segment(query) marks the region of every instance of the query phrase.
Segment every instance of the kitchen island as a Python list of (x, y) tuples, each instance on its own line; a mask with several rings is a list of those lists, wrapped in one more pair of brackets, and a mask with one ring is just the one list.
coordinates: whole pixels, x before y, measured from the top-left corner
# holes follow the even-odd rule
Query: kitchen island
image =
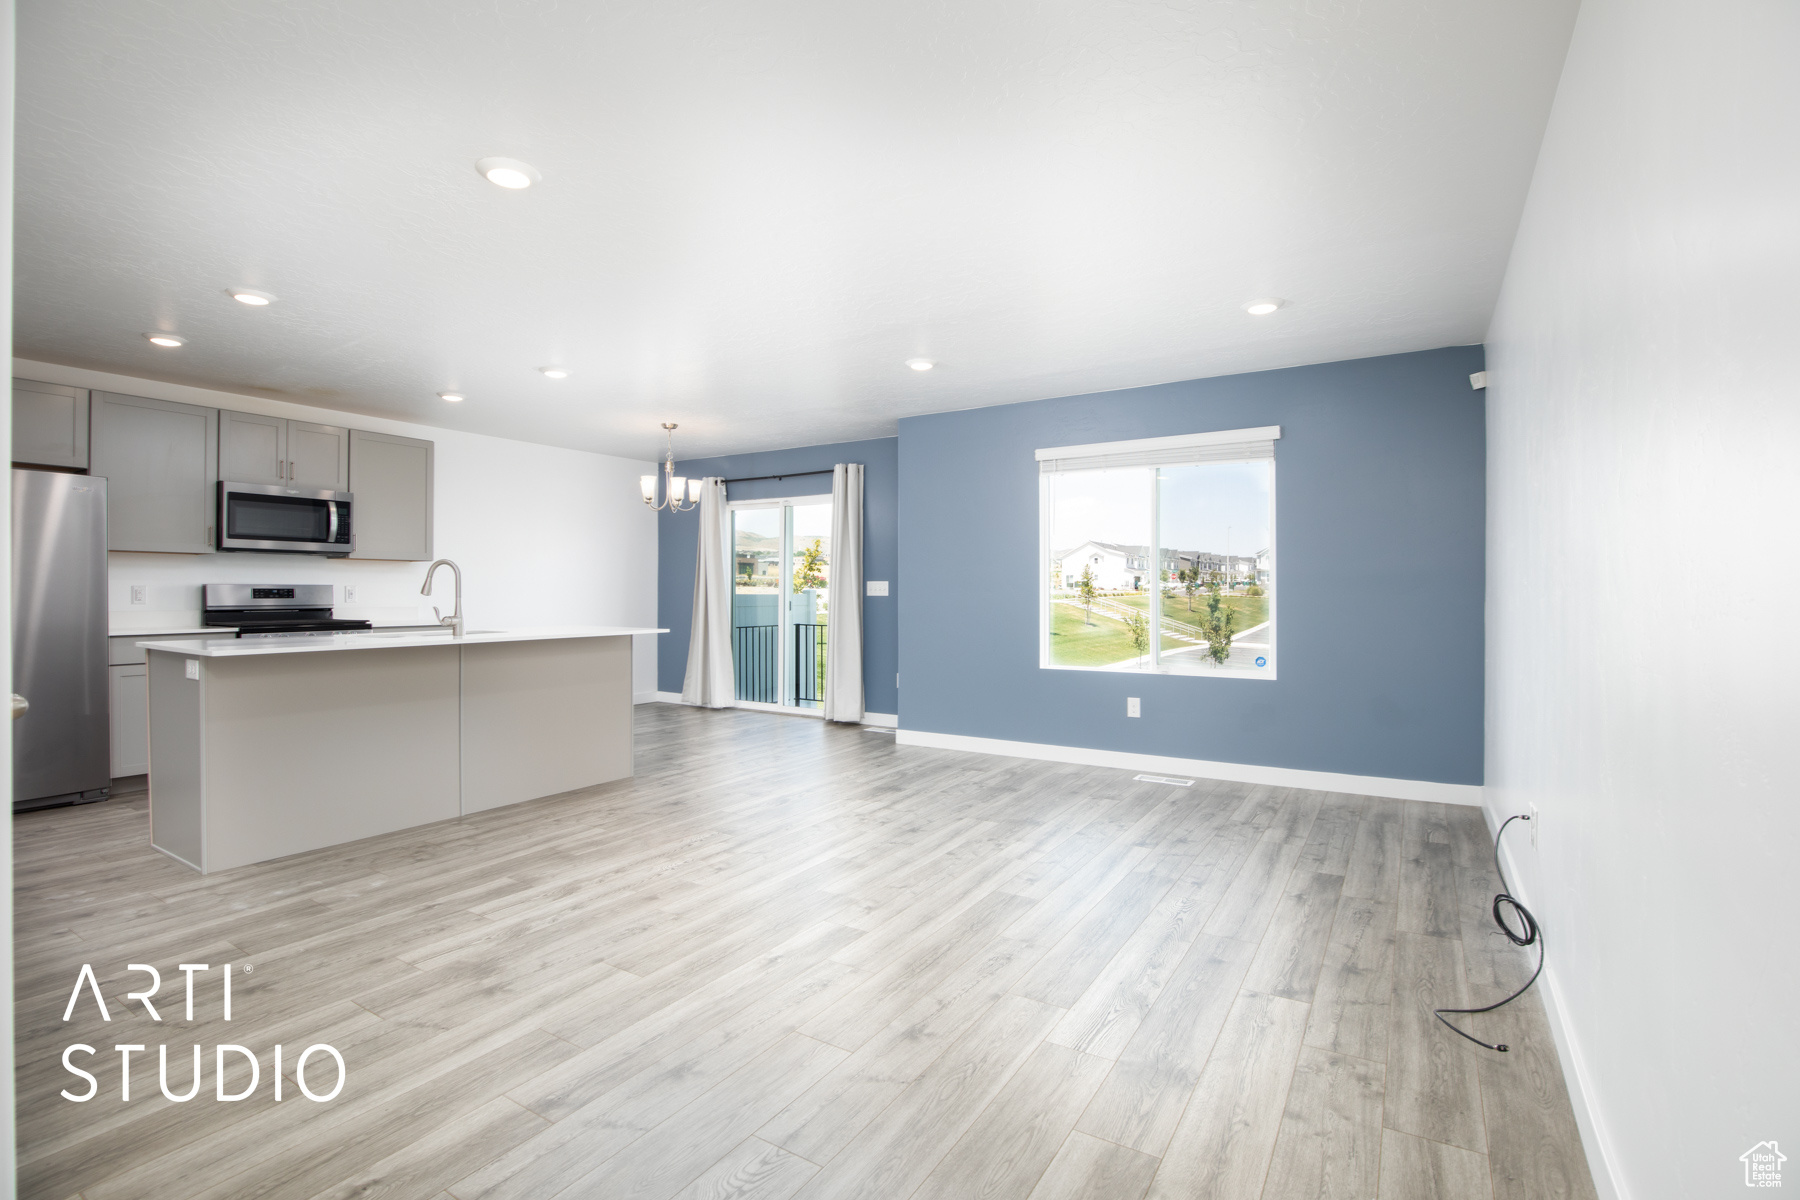
[(632, 637), (659, 629), (585, 626), (507, 631), (362, 632), (287, 638), (142, 641), (149, 661), (151, 844), (204, 874), (629, 777), (632, 766)]

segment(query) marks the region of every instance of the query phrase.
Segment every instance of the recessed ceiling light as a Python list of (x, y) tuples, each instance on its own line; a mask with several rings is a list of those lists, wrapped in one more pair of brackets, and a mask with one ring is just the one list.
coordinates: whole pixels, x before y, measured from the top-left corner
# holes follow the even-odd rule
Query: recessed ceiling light
[(462, 402), (465, 398), (463, 394), (454, 392), (443, 392), (438, 394), (439, 398), (445, 401), (452, 402)]
[(142, 335), (151, 343), (160, 347), (173, 348), (179, 347), (185, 344), (185, 338), (170, 333), (153, 332)]
[(242, 304), (255, 307), (269, 306), (278, 298), (270, 294), (256, 289), (228, 289), (227, 294)]
[(905, 364), (913, 370), (922, 372), (931, 370), (937, 364), (932, 360), (916, 357), (906, 360)]
[(558, 366), (544, 366), (537, 369), (549, 379), (558, 380), (568, 377), (569, 372), (566, 368)]
[(1284, 305), (1286, 301), (1276, 298), (1268, 298), (1251, 302), (1245, 305), (1245, 310), (1249, 315), (1260, 316), (1272, 314)]
[(501, 187), (514, 190), (527, 188), (541, 181), (541, 175), (535, 168), (521, 161), (503, 157), (488, 157), (477, 160), (475, 166), (478, 172), (491, 182)]

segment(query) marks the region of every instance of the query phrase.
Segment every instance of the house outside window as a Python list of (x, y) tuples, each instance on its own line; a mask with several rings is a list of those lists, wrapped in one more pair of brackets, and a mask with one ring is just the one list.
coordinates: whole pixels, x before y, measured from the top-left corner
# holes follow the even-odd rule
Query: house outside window
[(1040, 666), (1049, 669), (1132, 671), (1220, 678), (1271, 679), (1276, 677), (1275, 448), (1279, 426), (1039, 450), (1041, 545)]

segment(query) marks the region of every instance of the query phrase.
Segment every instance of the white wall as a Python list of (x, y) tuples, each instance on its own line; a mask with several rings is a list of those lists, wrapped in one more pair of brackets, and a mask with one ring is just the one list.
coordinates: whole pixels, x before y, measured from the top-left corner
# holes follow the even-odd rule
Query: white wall
[[(14, 1051), (13, 1022), (12, 864), (11, 821), (0, 832), (0, 929), (4, 929), (4, 948), (0, 955), (0, 1047), (0, 1131), (0, 1199), (15, 1196), (15, 1096), (12, 1084)], [(14, 5), (12, 0), (0, 0), (0, 229), (12, 229), (14, 70)], [(9, 283), (0, 299), (0, 329), (12, 329), (12, 239), (0, 238), (0, 278)], [(0, 494), (0, 546), (10, 564), (10, 487)], [(0, 762), (12, 762), (10, 716), (0, 731)], [(0, 641), (0, 671), (11, 685), (11, 637)], [(8, 389), (5, 421), (0, 424), (0, 442), (10, 463), (10, 393)], [(0, 626), (11, 629), (10, 588), (0, 594)], [(6, 813), (11, 811), (11, 771), (6, 772)]]
[(1800, 8), (1790, 0), (1585, 0), (1488, 342), (1489, 509), (1487, 773), (1490, 821), (1538, 804), (1540, 850), (1512, 843), (1518, 886), (1547, 929), (1550, 990), (1599, 1182), (1633, 1198), (1723, 1196), (1744, 1188), (1739, 1155), (1763, 1139), (1778, 1139), (1791, 1157), (1788, 1187), (1800, 1185), (1800, 933), (1793, 882), (1800, 835), (1800, 235)]
[[(639, 498), (637, 477), (654, 469), (651, 463), (17, 359), (14, 376), (217, 407), (271, 414), (432, 440), (435, 444), (435, 551), (463, 569), (465, 612), (469, 629), (570, 624), (655, 625), (657, 522)], [(116, 553), (109, 556), (112, 621), (115, 630), (192, 622), (198, 617), (200, 584), (211, 582), (327, 582), (337, 585), (337, 614), (385, 623), (432, 622), (431, 605), (451, 611), (451, 575), (442, 570), (430, 598), (418, 595), (426, 564), (342, 560), (267, 554), (201, 555)], [(640, 637), (634, 659), (634, 689), (640, 696), (655, 691), (655, 637)], [(148, 585), (148, 604), (136, 608), (129, 603), (131, 584)], [(355, 586), (355, 601), (346, 601), (345, 587)]]

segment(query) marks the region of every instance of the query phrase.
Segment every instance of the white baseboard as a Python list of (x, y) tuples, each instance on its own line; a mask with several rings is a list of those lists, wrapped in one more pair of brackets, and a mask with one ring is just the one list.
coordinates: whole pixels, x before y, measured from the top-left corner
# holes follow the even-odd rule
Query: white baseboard
[[(1617, 1158), (1593, 1099), (1594, 1093), (1574, 1032), (1567, 1020), (1556, 962), (1546, 959), (1539, 987), (1576, 1122), (1599, 1200), (1630, 1200), (1630, 1194), (1616, 1168)], [(1508, 886), (1527, 907), (1537, 908), (1522, 886), (1520, 873), (1510, 845), (1502, 845)], [(1484, 811), (1491, 837), (1496, 829), (1495, 814)]]
[(889, 714), (870, 712), (865, 712), (862, 724), (870, 726), (885, 728), (898, 728), (898, 716), (894, 714)]
[(653, 691), (634, 693), (633, 700), (633, 705), (655, 702), (658, 700), (661, 694)]
[(652, 698), (654, 702), (668, 703), (678, 704), (683, 703), (681, 692), (667, 692), (659, 691), (652, 694)]
[(896, 742), (903, 744), (1129, 770), (1177, 774), (1239, 782), (1474, 806), (1481, 806), (1481, 786), (1374, 777), (1277, 767), (1229, 763), (917, 731), (901, 729)]

